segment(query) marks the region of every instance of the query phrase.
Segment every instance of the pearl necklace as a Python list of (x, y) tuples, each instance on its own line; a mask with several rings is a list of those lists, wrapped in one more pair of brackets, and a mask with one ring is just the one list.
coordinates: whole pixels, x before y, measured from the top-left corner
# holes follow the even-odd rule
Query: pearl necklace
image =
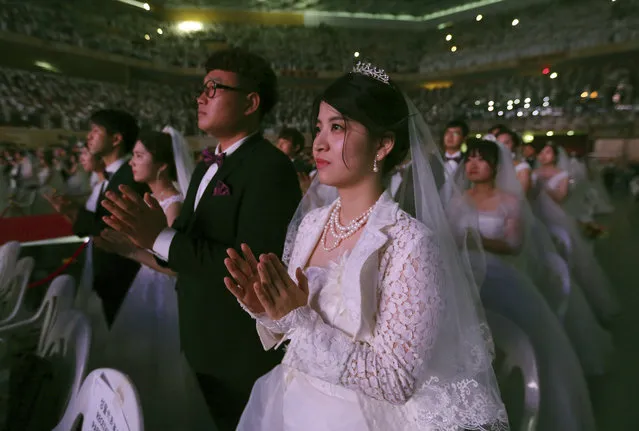
[[(352, 236), (364, 226), (368, 220), (373, 210), (374, 205), (362, 214), (353, 220), (346, 226), (342, 226), (339, 221), (339, 216), (341, 208), (341, 199), (338, 198), (323, 232), (322, 239), (323, 250), (329, 252), (334, 250), (346, 239)], [(327, 238), (329, 230), (334, 238), (333, 244), (327, 246)]]

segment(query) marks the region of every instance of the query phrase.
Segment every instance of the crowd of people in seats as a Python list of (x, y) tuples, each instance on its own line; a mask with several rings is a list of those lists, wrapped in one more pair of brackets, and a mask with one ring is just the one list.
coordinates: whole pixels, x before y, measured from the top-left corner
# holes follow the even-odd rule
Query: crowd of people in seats
[[(587, 130), (591, 127), (634, 122), (637, 117), (639, 100), (637, 68), (630, 62), (616, 61), (593, 64), (593, 60), (585, 60), (561, 68), (556, 79), (540, 74), (522, 76), (513, 74), (484, 77), (462, 77), (448, 88), (408, 89), (408, 94), (429, 124), (437, 128), (449, 118), (461, 116), (473, 120), (517, 121), (521, 128), (545, 130)], [(159, 130), (166, 124), (171, 124), (186, 135), (198, 134), (197, 119), (192, 107), (195, 85), (184, 84), (164, 85), (147, 81), (137, 81), (128, 86), (71, 77), (59, 74), (0, 68), (0, 125), (72, 130), (86, 130), (91, 112), (97, 109), (117, 105), (137, 114), (142, 127)], [(294, 127), (305, 132), (309, 131), (309, 115), (314, 97), (319, 89), (298, 86), (294, 82), (280, 87), (279, 103), (264, 119), (265, 128), (275, 131), (284, 126)]]
[(593, 411), (586, 378), (608, 373), (614, 345), (608, 329), (621, 311), (614, 288), (596, 259), (587, 230), (598, 214), (614, 211), (595, 163), (572, 159), (553, 142), (537, 149), (501, 123), (480, 138), (471, 138), (465, 121), (446, 122), (440, 139), (434, 140), (419, 110), (381, 68), (360, 64), (312, 98), (312, 162), (299, 158), (304, 136), (293, 127), (283, 128), (271, 144), (261, 132), (277, 101), (276, 74), (265, 59), (240, 48), (218, 51), (208, 59), (197, 104), (197, 128), (217, 139), (217, 147), (203, 150), (197, 164), (183, 135), (172, 126), (156, 131), (139, 128), (140, 119), (118, 108), (91, 111), (86, 143), (72, 148), (46, 148), (33, 153), (5, 144), (1, 179), (15, 195), (30, 193), (68, 219), (77, 235), (90, 237), (94, 300), (102, 307), (87, 309), (94, 327), (108, 327), (102, 337), (93, 337), (92, 366), (117, 368), (130, 376), (140, 394), (146, 429), (207, 429), (232, 430), (332, 430), (517, 429), (518, 397), (500, 390), (494, 352), (509, 348), (491, 337), (485, 315), (496, 313), (521, 329), (532, 346), (537, 373), (539, 430), (595, 431)]
[[(355, 51), (368, 60), (374, 59), (388, 65), (388, 71), (429, 73), (510, 61), (524, 57), (532, 57), (590, 48), (603, 45), (636, 41), (639, 37), (637, 12), (639, 5), (636, 0), (614, 2), (565, 0), (531, 5), (522, 9), (494, 14), (485, 13), (481, 22), (471, 18), (444, 29), (408, 30), (337, 28), (328, 26), (310, 27), (217, 23), (195, 33), (178, 32), (175, 24), (163, 21), (153, 13), (131, 8), (128, 13), (100, 0), (36, 0), (28, 2), (1, 0), (0, 5), (0, 30), (93, 50), (98, 50), (168, 66), (199, 67), (205, 59), (200, 52), (209, 44), (224, 44), (246, 48), (263, 53), (277, 70), (337, 71), (349, 68)], [(382, 10), (388, 5), (371, 2), (376, 11)], [(340, 3), (339, 10), (349, 7)]]

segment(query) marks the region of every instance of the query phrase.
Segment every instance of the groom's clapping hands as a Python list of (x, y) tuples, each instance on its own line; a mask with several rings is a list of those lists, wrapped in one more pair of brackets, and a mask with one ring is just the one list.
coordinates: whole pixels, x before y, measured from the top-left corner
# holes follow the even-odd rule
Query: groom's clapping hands
[(142, 198), (129, 187), (122, 184), (119, 188), (122, 193), (120, 196), (112, 192), (107, 192), (102, 204), (112, 215), (103, 217), (104, 222), (113, 229), (126, 235), (136, 245), (144, 249), (151, 249), (157, 237), (167, 226), (166, 217), (157, 200), (147, 193)]

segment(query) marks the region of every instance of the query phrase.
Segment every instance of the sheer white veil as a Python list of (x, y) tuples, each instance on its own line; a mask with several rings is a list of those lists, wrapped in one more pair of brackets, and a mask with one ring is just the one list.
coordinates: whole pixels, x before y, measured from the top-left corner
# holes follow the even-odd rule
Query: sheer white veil
[(171, 135), (172, 146), (177, 175), (177, 183), (179, 191), (185, 196), (188, 190), (189, 185), (195, 166), (191, 150), (188, 143), (182, 134), (170, 126), (166, 126), (161, 132)]
[[(468, 261), (460, 250), (458, 239), (453, 233), (434, 177), (433, 168), (446, 172), (439, 151), (421, 114), (409, 99), (405, 97), (409, 114), (407, 119), (410, 143), (411, 168), (404, 174), (412, 176), (408, 187), (403, 187), (399, 202), (401, 207), (409, 201), (416, 217), (436, 239), (439, 247), (438, 263), (441, 276), (438, 288), (444, 307), (433, 346), (429, 347), (428, 360), (420, 371), (415, 392), (405, 405), (391, 405), (368, 397), (361, 404), (367, 417), (375, 419), (379, 429), (407, 430), (422, 429), (458, 429), (502, 431), (508, 429), (508, 419), (492, 367), (493, 349), (492, 338), (485, 318), (473, 272)], [(298, 229), (304, 215), (316, 205), (307, 192), (289, 228), (285, 250), (285, 258), (289, 258), (297, 235), (303, 235)]]

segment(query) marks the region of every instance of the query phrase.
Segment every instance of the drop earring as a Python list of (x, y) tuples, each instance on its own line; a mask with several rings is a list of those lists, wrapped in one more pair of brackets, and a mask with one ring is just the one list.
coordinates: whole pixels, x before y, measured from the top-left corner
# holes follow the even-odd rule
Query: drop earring
[(379, 171), (378, 162), (377, 156), (374, 160), (373, 168), (373, 172), (376, 173), (380, 172)]

